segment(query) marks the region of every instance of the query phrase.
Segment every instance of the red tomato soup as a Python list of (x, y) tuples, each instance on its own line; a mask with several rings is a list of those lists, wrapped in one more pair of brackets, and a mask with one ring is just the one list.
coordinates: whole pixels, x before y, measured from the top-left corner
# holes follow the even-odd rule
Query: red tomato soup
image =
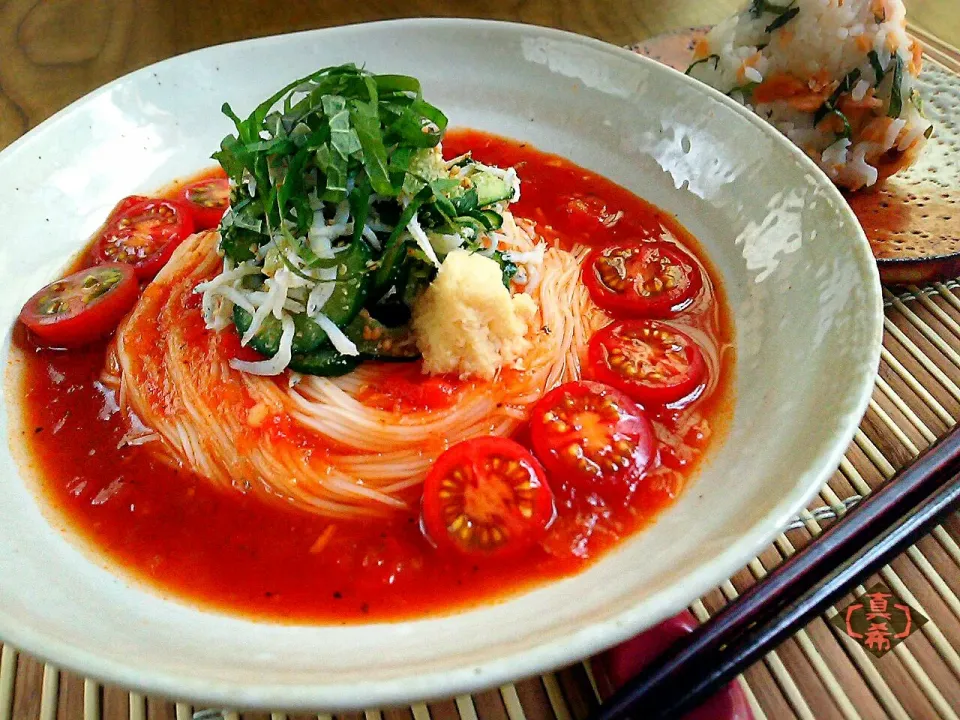
[[(339, 520), (331, 532), (332, 520), (236, 491), (219, 490), (202, 477), (160, 461), (144, 446), (119, 446), (127, 428), (113, 393), (99, 382), (106, 354), (106, 341), (67, 351), (44, 349), (19, 323), (13, 336), (22, 356), (24, 441), (40, 482), (43, 500), (96, 557), (165, 596), (234, 614), (290, 622), (348, 623), (396, 620), (452, 611), (503, 599), (524, 589), (579, 572), (652, 521), (684, 491), (705, 452), (723, 436), (731, 401), (733, 330), (722, 287), (697, 242), (669, 215), (601, 176), (524, 144), (473, 131), (448, 132), (443, 151), (448, 158), (469, 150), (484, 164), (515, 167), (522, 181), (522, 198), (510, 207), (515, 216), (534, 220), (546, 242), (569, 247), (580, 243), (600, 248), (658, 241), (666, 235), (699, 273), (696, 298), (660, 322), (673, 323), (684, 333), (679, 348), (699, 337), (703, 358), (691, 352), (682, 392), (699, 381), (698, 390), (679, 403), (658, 405), (637, 400), (649, 422), (640, 427), (649, 466), (626, 499), (598, 506), (592, 494), (570, 489), (550, 472), (555, 463), (541, 458), (556, 498), (556, 515), (542, 539), (509, 556), (470, 557), (436, 548), (423, 535), (418, 500), (408, 512), (376, 520)], [(388, 381), (366, 390), (373, 406), (431, 408), (455, 402), (456, 381), (422, 375), (418, 363), (390, 365)], [(210, 171), (166, 191), (161, 197), (182, 200), (186, 184), (223, 175)], [(514, 439), (532, 451), (543, 440), (524, 426)], [(612, 370), (620, 367), (608, 339), (601, 352)], [(630, 392), (632, 385), (625, 381), (616, 392)]]

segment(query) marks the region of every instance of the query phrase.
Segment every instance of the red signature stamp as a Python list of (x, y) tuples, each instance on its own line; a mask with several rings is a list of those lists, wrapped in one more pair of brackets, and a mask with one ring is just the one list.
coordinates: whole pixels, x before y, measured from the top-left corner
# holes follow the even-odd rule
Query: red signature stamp
[(879, 659), (925, 624), (929, 620), (909, 605), (902, 601), (883, 583), (877, 583), (841, 610), (831, 619), (831, 623)]

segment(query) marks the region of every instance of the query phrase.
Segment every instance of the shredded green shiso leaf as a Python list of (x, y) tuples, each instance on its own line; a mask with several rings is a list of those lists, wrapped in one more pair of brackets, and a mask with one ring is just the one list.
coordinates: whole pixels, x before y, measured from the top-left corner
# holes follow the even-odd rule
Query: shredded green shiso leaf
[(716, 54), (712, 54), (693, 62), (687, 67), (684, 74), (690, 75), (693, 70), (700, 65), (708, 62), (713, 61), (714, 70), (717, 70), (721, 57)]
[(777, 16), (765, 29), (765, 33), (772, 33), (785, 25), (800, 13), (800, 7), (790, 7)]
[(753, 0), (748, 11), (751, 17), (758, 18), (765, 14), (769, 14), (782, 15), (788, 12), (792, 7), (796, 3), (792, 2), (786, 5), (781, 5), (769, 2), (768, 0)]
[(895, 53), (893, 57), (893, 75), (889, 105), (887, 113), (888, 117), (895, 118), (901, 114), (903, 102), (902, 94), (903, 84), (904, 61), (899, 53)]
[(233, 121), (237, 132), (226, 136), (214, 156), (231, 180), (230, 206), (221, 223), (219, 250), (224, 259), (223, 273), (196, 288), (203, 294), (203, 311), (208, 327), (220, 330), (232, 324), (241, 332), (241, 342), (265, 355), (263, 362), (230, 361), (236, 369), (272, 376), (288, 368), (309, 374), (343, 374), (366, 358), (413, 359), (416, 352), (401, 357), (380, 351), (368, 338), (389, 327), (394, 338), (409, 321), (411, 305), (432, 280), (443, 257), (457, 247), (486, 254), (500, 263), (506, 284), (518, 270), (488, 238), (502, 226), (505, 207), (520, 195), (516, 172), (475, 163), (469, 153), (449, 161), (443, 160), (439, 146), (448, 123), (446, 115), (423, 98), (419, 80), (404, 75), (377, 75), (352, 65), (325, 68), (288, 84), (241, 119), (227, 103), (221, 110)]

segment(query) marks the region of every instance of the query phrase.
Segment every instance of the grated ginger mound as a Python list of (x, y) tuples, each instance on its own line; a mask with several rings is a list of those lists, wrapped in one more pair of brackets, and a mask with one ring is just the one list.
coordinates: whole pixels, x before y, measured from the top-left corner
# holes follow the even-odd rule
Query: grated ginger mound
[(455, 373), (463, 377), (474, 376), (489, 380), (494, 378), (502, 367), (512, 365), (530, 349), (531, 343), (526, 337), (528, 328), (538, 309), (530, 296), (522, 293), (514, 295), (503, 285), (500, 266), (494, 259), (459, 249), (448, 254), (439, 269), (436, 277), (414, 305), (412, 323), (419, 349), (422, 354), (424, 371), (432, 374)]

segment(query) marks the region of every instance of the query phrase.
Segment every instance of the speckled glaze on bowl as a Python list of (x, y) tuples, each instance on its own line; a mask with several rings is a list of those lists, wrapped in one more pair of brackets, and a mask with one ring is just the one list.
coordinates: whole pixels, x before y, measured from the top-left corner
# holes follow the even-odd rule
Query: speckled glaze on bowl
[[(461, 20), (414, 20), (345, 27), (214, 47), (148, 67), (100, 89), (55, 116), (0, 154), (0, 212), (6, 228), (0, 246), (0, 325), (9, 329), (23, 300), (58, 271), (122, 194), (150, 189), (203, 166), (230, 125), (218, 110), (224, 99), (243, 112), (291, 78), (330, 64), (354, 61), (380, 72), (402, 72), (420, 77), (430, 100), (449, 113), (451, 122), (521, 138), (601, 173), (675, 214), (699, 238), (724, 280), (736, 323), (738, 354), (735, 415), (725, 442), (715, 449), (699, 479), (657, 523), (582, 574), (471, 612), (413, 622), (351, 627), (299, 627), (247, 621), (195, 609), (131, 584), (78, 549), (29, 489), (29, 468), (4, 446), (0, 457), (0, 638), (59, 665), (110, 682), (161, 694), (231, 707), (348, 709), (449, 696), (548, 670), (603, 649), (675, 612), (743, 566), (807, 501), (835, 468), (866, 406), (878, 362), (882, 319), (879, 282), (866, 240), (842, 198), (813, 164), (771, 129), (726, 98), (667, 68), (606, 44), (561, 32), (519, 25)], [(0, 411), (0, 429), (17, 448), (17, 408), (8, 391)], [(17, 373), (7, 330), (0, 360)]]

